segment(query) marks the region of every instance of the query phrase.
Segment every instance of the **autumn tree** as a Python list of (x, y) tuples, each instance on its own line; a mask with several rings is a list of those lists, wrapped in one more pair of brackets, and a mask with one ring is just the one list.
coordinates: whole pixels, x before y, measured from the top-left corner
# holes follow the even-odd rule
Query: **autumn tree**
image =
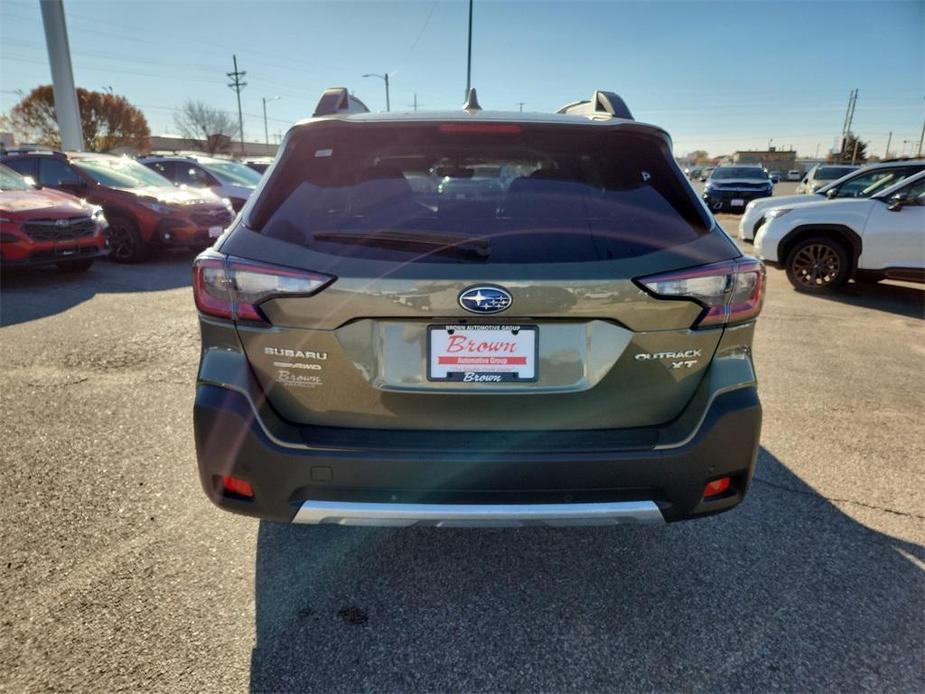
[(212, 108), (201, 102), (189, 100), (174, 115), (175, 125), (183, 137), (191, 141), (196, 148), (211, 154), (228, 150), (231, 144), (233, 134), (236, 128), (234, 121), (227, 112)]
[[(118, 147), (130, 147), (138, 151), (147, 151), (150, 141), (150, 130), (143, 113), (121, 96), (77, 88), (78, 104), (85, 150), (104, 153)], [(9, 122), (19, 140), (33, 142), (50, 147), (61, 148), (61, 141), (54, 109), (54, 98), (52, 86), (44, 85), (34, 89), (10, 110)]]

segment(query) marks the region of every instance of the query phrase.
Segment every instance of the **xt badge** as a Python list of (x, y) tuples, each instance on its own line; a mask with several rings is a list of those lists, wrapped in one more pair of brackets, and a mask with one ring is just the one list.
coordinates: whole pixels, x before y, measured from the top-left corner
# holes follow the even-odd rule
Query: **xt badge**
[(639, 361), (662, 360), (670, 360), (670, 368), (675, 369), (692, 368), (697, 364), (702, 353), (702, 349), (690, 349), (685, 351), (673, 352), (641, 353), (634, 356), (635, 360)]

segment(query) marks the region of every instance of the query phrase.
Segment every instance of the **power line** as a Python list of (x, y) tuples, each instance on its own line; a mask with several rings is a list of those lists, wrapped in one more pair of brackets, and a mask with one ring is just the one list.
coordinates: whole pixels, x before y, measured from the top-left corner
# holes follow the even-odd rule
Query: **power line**
[(431, 18), (438, 4), (439, 0), (435, 0), (429, 11), (424, 23), (417, 36), (411, 46), (409, 53), (413, 52), (428, 26)]

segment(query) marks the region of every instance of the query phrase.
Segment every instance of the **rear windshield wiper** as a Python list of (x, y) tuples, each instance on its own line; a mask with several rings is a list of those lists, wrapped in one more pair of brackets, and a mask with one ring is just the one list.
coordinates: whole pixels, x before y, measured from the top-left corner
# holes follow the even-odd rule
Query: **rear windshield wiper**
[(315, 240), (339, 243), (403, 248), (414, 247), (421, 247), (435, 253), (457, 253), (472, 254), (485, 258), (490, 255), (491, 249), (488, 239), (468, 236), (464, 234), (391, 230), (369, 232), (353, 231), (333, 231), (317, 232), (312, 235)]

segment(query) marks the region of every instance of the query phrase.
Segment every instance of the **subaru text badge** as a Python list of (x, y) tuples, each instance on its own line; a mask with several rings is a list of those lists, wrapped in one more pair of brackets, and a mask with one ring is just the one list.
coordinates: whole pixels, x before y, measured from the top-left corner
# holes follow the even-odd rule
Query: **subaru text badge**
[(506, 310), (512, 303), (512, 297), (507, 291), (498, 287), (488, 286), (478, 286), (466, 289), (459, 295), (459, 303), (462, 308), (470, 312), (482, 314), (492, 314)]

